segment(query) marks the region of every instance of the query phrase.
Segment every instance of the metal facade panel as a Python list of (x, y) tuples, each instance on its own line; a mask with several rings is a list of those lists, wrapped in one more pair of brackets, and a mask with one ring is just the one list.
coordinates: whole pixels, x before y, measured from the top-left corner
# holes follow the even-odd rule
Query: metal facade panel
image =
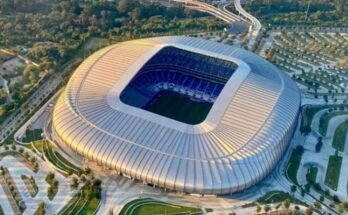
[[(255, 184), (271, 172), (283, 153), (296, 125), (300, 102), (300, 96), (298, 88), (288, 76), (279, 71), (276, 67), (250, 52), (222, 44), (195, 38), (183, 37), (160, 37), (126, 42), (108, 47), (97, 52), (84, 61), (75, 72), (57, 103), (52, 116), (53, 130), (62, 141), (89, 159), (93, 160), (143, 181), (163, 187), (186, 192), (216, 194), (240, 191)], [(131, 107), (117, 102), (120, 85), (126, 85), (134, 72), (134, 68), (141, 66), (162, 47), (171, 45), (217, 57), (229, 58), (238, 62), (239, 68), (246, 71), (232, 75), (234, 82), (223, 89), (226, 93), (220, 103), (213, 104), (214, 111), (207, 116), (215, 119), (192, 127), (158, 115), (138, 116)]]

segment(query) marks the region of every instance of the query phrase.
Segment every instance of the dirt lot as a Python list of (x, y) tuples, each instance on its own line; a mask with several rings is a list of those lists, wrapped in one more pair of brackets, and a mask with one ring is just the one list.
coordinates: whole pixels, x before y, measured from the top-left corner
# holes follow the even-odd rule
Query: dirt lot
[(1, 75), (5, 75), (14, 76), (16, 71), (16, 68), (20, 67), (24, 67), (25, 65), (25, 63), (18, 58), (16, 57), (13, 58), (1, 64), (0, 69), (0, 73)]

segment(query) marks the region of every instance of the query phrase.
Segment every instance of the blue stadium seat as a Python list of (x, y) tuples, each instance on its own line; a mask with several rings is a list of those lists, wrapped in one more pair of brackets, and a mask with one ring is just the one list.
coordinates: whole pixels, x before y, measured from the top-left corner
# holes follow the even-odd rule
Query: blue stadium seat
[(196, 54), (172, 47), (166, 47), (161, 50), (150, 59), (140, 70), (121, 94), (121, 99), (125, 102), (141, 107), (145, 106), (160, 90), (170, 90), (184, 94), (194, 94), (196, 97), (205, 101), (213, 102), (218, 96), (223, 88), (224, 85), (236, 69), (237, 65), (232, 62), (205, 56), (206, 55)]

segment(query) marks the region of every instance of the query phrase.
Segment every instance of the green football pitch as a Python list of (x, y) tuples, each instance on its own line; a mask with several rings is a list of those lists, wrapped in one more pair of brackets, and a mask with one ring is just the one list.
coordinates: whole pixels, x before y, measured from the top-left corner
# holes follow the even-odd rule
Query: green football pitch
[[(200, 208), (190, 207), (186, 207), (178, 205), (174, 205), (169, 203), (163, 202), (148, 198), (144, 198), (146, 199), (137, 199), (130, 202), (125, 205), (122, 209), (120, 213), (120, 215), (160, 215), (169, 214), (173, 215), (178, 214), (176, 215), (193, 214), (202, 214), (202, 212)], [(206, 209), (207, 212), (211, 212), (212, 210), (208, 208), (209, 209)]]
[(210, 110), (213, 105), (210, 103), (194, 101), (194, 100), (185, 95), (184, 95), (170, 91), (161, 91), (147, 104), (145, 109), (149, 111), (169, 118), (189, 124), (198, 124), (204, 121)]

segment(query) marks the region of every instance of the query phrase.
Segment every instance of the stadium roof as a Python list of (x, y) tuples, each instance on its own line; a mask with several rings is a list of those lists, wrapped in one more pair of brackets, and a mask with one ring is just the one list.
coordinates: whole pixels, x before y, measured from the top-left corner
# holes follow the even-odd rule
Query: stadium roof
[[(241, 191), (253, 185), (269, 174), (279, 160), (287, 146), (296, 124), (300, 101), (299, 89), (288, 76), (279, 71), (276, 67), (254, 54), (238, 48), (206, 40), (187, 37), (160, 37), (119, 43), (96, 52), (81, 64), (72, 77), (54, 109), (53, 118), (53, 128), (61, 144), (66, 144), (74, 150), (90, 159), (114, 169), (124, 174), (148, 183), (183, 192), (215, 194)], [(196, 125), (190, 125), (125, 104), (119, 100), (119, 95), (132, 78), (150, 58), (165, 46), (171, 46), (186, 50), (235, 62), (238, 66), (213, 105), (205, 121)]]

